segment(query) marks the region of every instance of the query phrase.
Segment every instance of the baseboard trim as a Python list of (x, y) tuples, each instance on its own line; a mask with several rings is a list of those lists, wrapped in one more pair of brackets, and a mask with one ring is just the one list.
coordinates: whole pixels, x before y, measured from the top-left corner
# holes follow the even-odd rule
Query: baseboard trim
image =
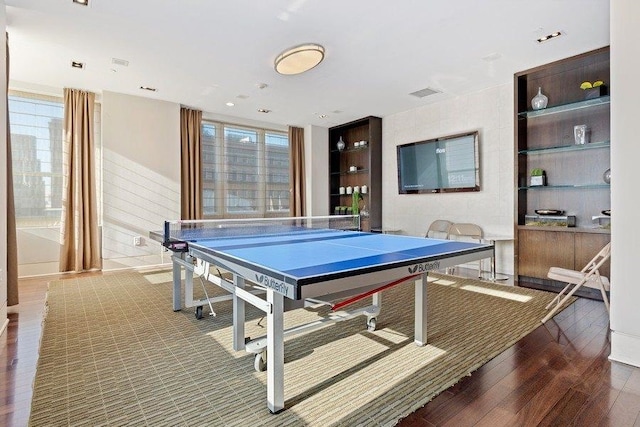
[(611, 331), (611, 352), (609, 356), (609, 360), (623, 363), (637, 367), (640, 367), (640, 337), (626, 334), (615, 331)]

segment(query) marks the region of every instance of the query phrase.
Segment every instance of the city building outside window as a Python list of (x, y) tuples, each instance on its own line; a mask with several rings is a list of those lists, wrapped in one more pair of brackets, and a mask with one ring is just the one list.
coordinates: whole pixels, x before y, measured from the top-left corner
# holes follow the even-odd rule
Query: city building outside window
[[(16, 225), (20, 228), (45, 227), (59, 226), (61, 220), (63, 181), (62, 171), (64, 106), (62, 97), (51, 96), (13, 91), (9, 91), (9, 120), (11, 137), (12, 163)], [(100, 159), (100, 105), (96, 104), (95, 118), (96, 146), (96, 159)], [(96, 176), (97, 194), (100, 194), (100, 176)], [(98, 167), (97, 174), (101, 173)]]
[(287, 133), (207, 121), (203, 121), (201, 128), (204, 217), (209, 218), (274, 217), (289, 216), (289, 143)]

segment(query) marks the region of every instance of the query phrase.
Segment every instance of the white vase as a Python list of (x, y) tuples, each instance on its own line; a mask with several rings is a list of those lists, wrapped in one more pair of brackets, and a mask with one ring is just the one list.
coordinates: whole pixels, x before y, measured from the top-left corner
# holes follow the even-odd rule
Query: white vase
[(546, 108), (548, 101), (548, 97), (541, 93), (541, 86), (540, 88), (539, 86), (537, 95), (532, 98), (531, 103), (533, 110), (538, 110)]
[(345, 142), (343, 140), (341, 136), (340, 135), (339, 141), (337, 143), (337, 149), (340, 151), (344, 150), (345, 146)]

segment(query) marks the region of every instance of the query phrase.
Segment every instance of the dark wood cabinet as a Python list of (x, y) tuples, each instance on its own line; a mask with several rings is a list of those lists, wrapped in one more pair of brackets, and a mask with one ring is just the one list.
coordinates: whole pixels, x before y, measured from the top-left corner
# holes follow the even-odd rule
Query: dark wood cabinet
[[(349, 186), (353, 192), (354, 187), (359, 187), (362, 198), (359, 204), (361, 219), (361, 228), (365, 231), (382, 227), (382, 118), (370, 116), (365, 118), (330, 128), (328, 145), (329, 155), (329, 206), (331, 214), (348, 213), (339, 209), (352, 206), (352, 194), (347, 194), (346, 190)], [(345, 145), (342, 150), (338, 149), (337, 143), (341, 138)], [(345, 191), (341, 195), (341, 187)], [(362, 191), (365, 186), (366, 192)]]
[[(514, 75), (516, 163), (516, 260), (515, 267), (518, 283), (525, 286), (531, 284), (555, 290), (560, 284), (545, 279), (549, 268), (555, 266), (580, 270), (610, 239), (610, 218), (602, 215), (602, 211), (610, 209), (610, 184), (603, 176), (610, 167), (610, 100), (607, 90), (609, 83), (609, 47), (600, 49), (521, 72)], [(540, 91), (549, 98), (546, 108), (533, 110), (531, 101)], [(531, 174), (534, 169), (542, 169), (545, 173), (545, 185), (532, 185)], [(585, 143), (576, 140), (575, 126), (585, 125), (587, 129)], [(583, 82), (598, 82), (604, 83), (599, 88), (588, 90), (581, 88)], [(553, 217), (537, 214), (541, 210), (557, 210), (562, 212)]]

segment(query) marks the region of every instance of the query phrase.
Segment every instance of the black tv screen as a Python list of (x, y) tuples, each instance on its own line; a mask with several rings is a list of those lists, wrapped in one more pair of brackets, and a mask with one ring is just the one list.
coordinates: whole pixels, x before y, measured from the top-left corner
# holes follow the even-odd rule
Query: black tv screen
[(397, 146), (398, 186), (400, 194), (438, 193), (449, 192), (480, 191), (479, 168), (478, 131), (473, 132), (406, 144)]

